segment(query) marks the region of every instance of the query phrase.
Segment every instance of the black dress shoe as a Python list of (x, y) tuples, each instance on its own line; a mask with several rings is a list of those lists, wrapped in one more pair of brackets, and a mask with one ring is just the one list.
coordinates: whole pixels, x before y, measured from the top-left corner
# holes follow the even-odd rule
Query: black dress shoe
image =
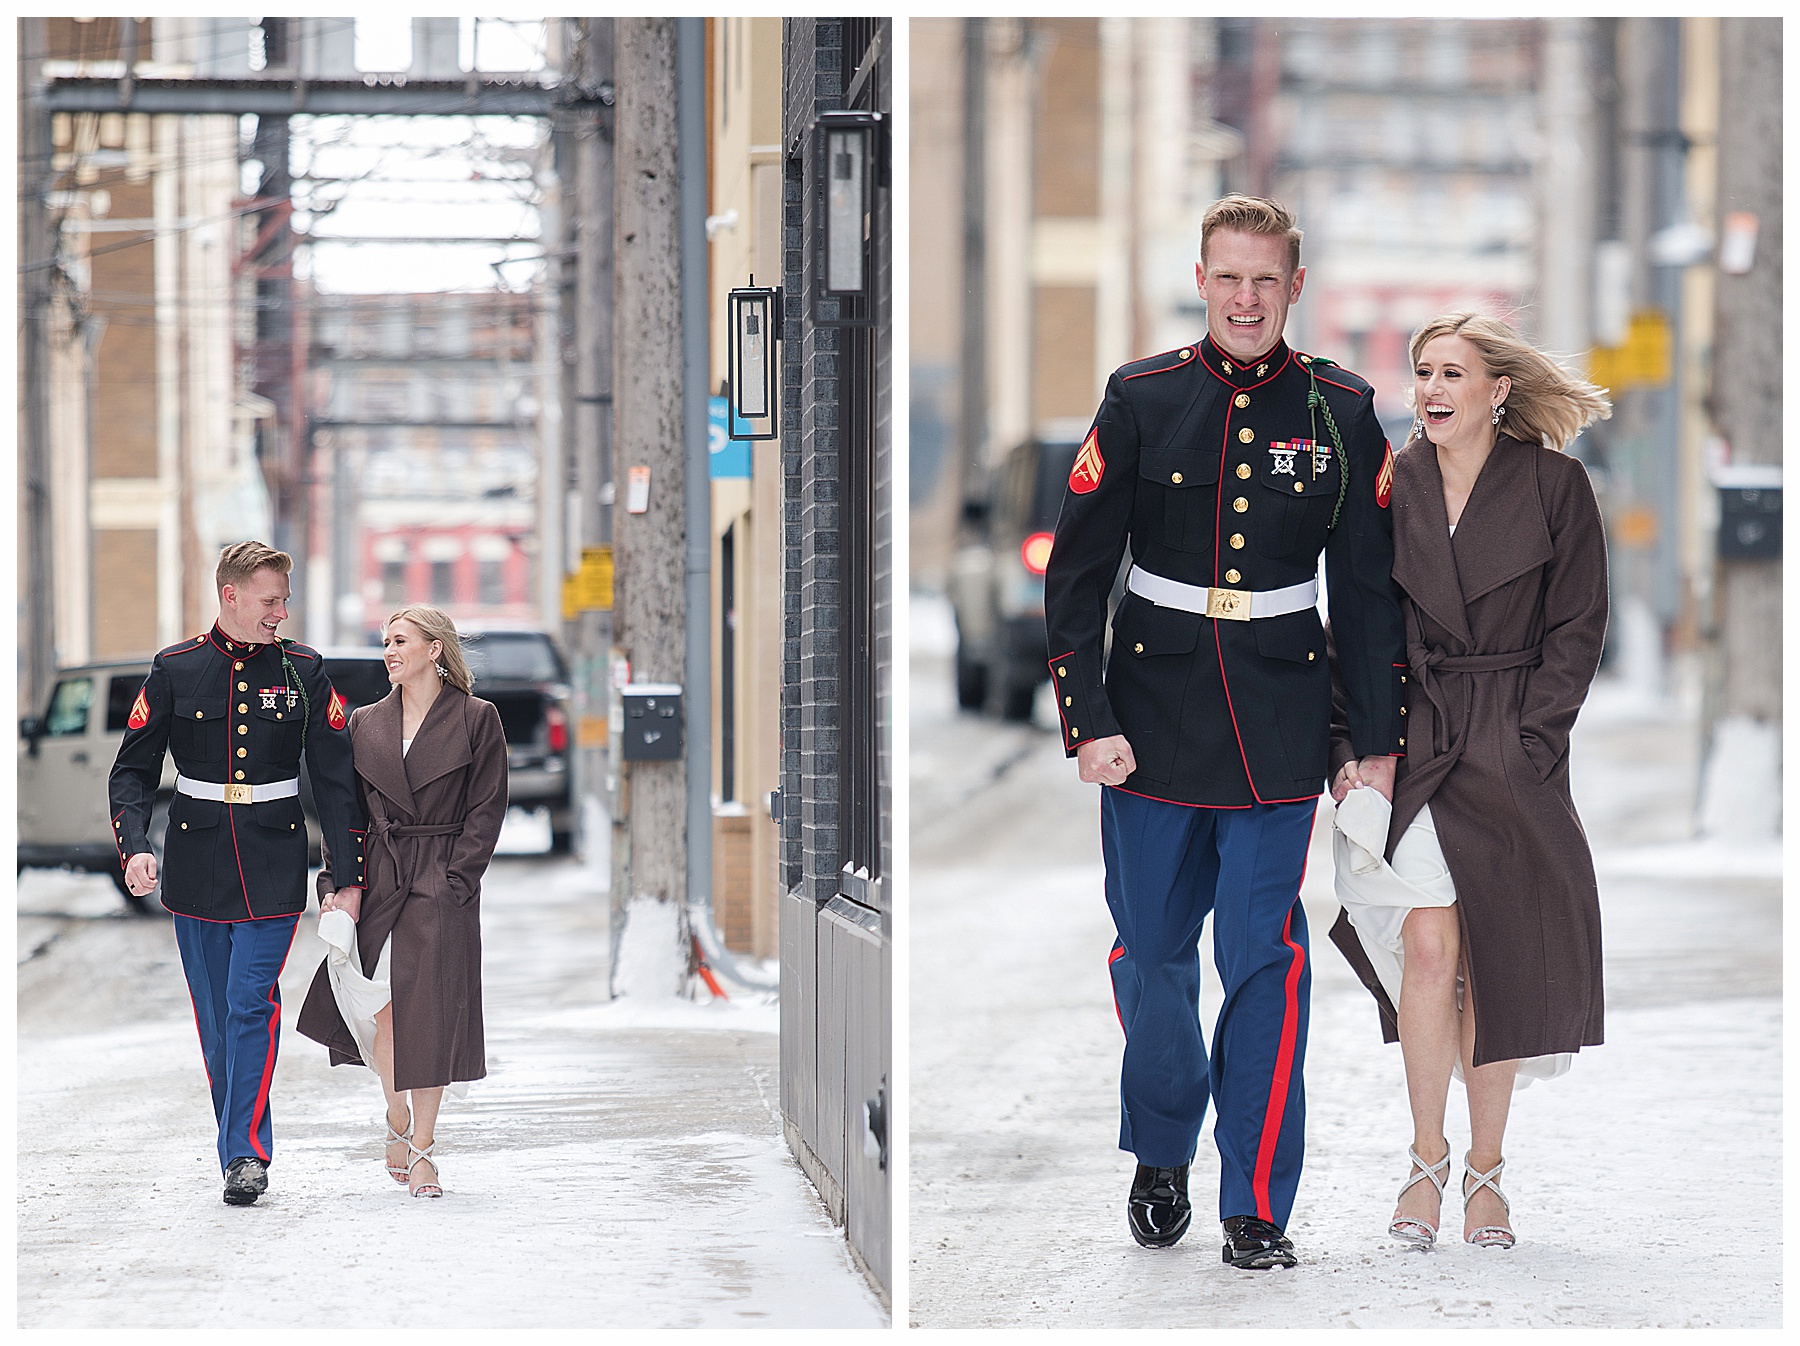
[(1174, 1245), (1185, 1234), (1191, 1219), (1191, 1209), (1187, 1191), (1189, 1165), (1170, 1167), (1153, 1167), (1139, 1163), (1128, 1201), (1128, 1222), (1135, 1241), (1146, 1247), (1166, 1247)]
[(231, 1161), (226, 1168), (223, 1199), (226, 1204), (242, 1206), (252, 1205), (268, 1189), (267, 1170), (263, 1162), (255, 1158), (243, 1157)]
[(1240, 1269), (1263, 1269), (1295, 1266), (1297, 1262), (1292, 1243), (1277, 1225), (1253, 1216), (1232, 1216), (1223, 1221), (1225, 1241), (1222, 1251), (1222, 1261)]

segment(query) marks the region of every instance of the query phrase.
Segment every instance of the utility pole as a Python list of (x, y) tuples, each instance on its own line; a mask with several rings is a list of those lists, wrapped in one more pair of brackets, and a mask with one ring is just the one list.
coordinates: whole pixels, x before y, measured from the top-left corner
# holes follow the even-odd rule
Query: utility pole
[[(614, 180), (613, 125), (597, 107), (572, 112), (561, 160), (567, 165), (562, 197), (566, 262), (562, 287), (565, 369), (566, 484), (572, 498), (567, 514), (571, 536), (564, 569), (571, 572), (581, 566), (582, 549), (612, 545), (612, 460)], [(577, 833), (585, 856), (602, 839), (587, 835), (588, 801), (604, 802), (607, 814), (616, 814), (612, 759), (602, 735), (609, 707), (608, 652), (612, 639), (612, 612), (582, 607), (570, 623), (578, 721), (573, 787), (578, 808)], [(589, 17), (568, 21), (574, 29), (569, 79), (585, 93), (606, 103), (614, 77), (614, 19)]]
[(988, 20), (979, 17), (961, 20), (964, 40), (963, 139), (961, 354), (959, 424), (959, 450), (950, 469), (957, 479), (953, 496), (959, 510), (972, 487), (985, 484), (986, 444), (988, 426), (987, 243), (987, 96)]
[(46, 45), (46, 18), (20, 19), (21, 43), (18, 135), (20, 274), (20, 500), (23, 526), (20, 541), (20, 594), (18, 611), (20, 703), (38, 711), (55, 669), (54, 594), (50, 474), (47, 353), (54, 241), (47, 217), (45, 190), (52, 169), (49, 117), (39, 96), (41, 57)]
[[(1727, 446), (1729, 471), (1747, 481), (1746, 468), (1778, 483), (1782, 454), (1782, 26), (1779, 18), (1721, 18), (1720, 23), (1721, 100), (1718, 157), (1719, 271), (1716, 282), (1710, 414)], [(1718, 560), (1704, 706), (1707, 759), (1702, 789), (1701, 830), (1717, 835), (1768, 840), (1779, 834), (1781, 786), (1782, 583), (1780, 558)]]
[[(678, 133), (677, 22), (674, 18), (614, 20), (617, 81), (615, 123), (614, 474), (625, 509), (613, 511), (616, 580), (612, 642), (637, 683), (683, 683), (686, 669), (686, 489), (707, 484), (686, 482)], [(681, 910), (687, 886), (686, 764), (676, 761), (627, 762), (620, 771), (620, 815), (614, 819), (613, 902), (616, 930), (627, 904), (641, 896), (674, 903)], [(683, 686), (687, 707), (709, 693), (703, 686)]]

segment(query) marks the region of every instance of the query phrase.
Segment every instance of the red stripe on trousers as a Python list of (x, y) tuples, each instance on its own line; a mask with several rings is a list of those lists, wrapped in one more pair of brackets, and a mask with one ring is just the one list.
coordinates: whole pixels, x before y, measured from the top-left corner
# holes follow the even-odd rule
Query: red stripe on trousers
[[(277, 1051), (280, 1014), (280, 1006), (275, 998), (281, 968), (285, 967), (286, 952), (266, 997), (272, 1010), (269, 1026), (269, 1041), (257, 1097), (248, 1128), (248, 1141), (259, 1158), (268, 1163), (269, 1156), (256, 1139), (260, 1121), (266, 1108)], [(291, 934), (289, 953), (293, 938)]]
[(1298, 1028), (1297, 988), (1304, 965), (1305, 953), (1291, 938), (1292, 908), (1290, 908), (1282, 933), (1282, 940), (1292, 950), (1293, 958), (1285, 980), (1284, 1010), (1281, 1036), (1257, 1159), (1253, 1182), (1258, 1217), (1273, 1222), (1268, 1188), (1273, 1160), (1281, 1128), (1291, 1075)]
[[(1107, 962), (1109, 974), (1109, 984), (1111, 981), (1110, 970), (1112, 965), (1126, 953), (1125, 947), (1121, 945), (1110, 953)], [(1123, 1033), (1125, 1027), (1117, 998), (1116, 983), (1112, 987), (1115, 1006), (1115, 1013)]]

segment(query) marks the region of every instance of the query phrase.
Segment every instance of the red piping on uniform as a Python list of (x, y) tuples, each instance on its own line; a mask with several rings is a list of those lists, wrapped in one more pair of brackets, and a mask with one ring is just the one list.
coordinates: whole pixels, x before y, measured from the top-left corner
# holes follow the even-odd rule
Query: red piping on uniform
[(1314, 377), (1318, 378), (1318, 380), (1352, 393), (1360, 397), (1364, 391), (1338, 382), (1315, 373)]
[[(1124, 945), (1120, 944), (1110, 952), (1107, 962), (1109, 977), (1111, 983), (1111, 965), (1125, 955), (1126, 951)], [(1122, 1032), (1126, 1031), (1123, 1023), (1122, 1014), (1118, 1001), (1116, 983), (1112, 987), (1115, 1010)]]
[[(1216, 805), (1194, 804), (1183, 801), (1168, 800), (1134, 791), (1125, 790), (1119, 786), (1109, 786), (1108, 788), (1137, 797), (1181, 807), (1227, 810), (1254, 808), (1254, 805)], [(1277, 802), (1302, 802), (1300, 801), (1273, 801)]]
[[(242, 872), (241, 853), (235, 828), (234, 805), (224, 804), (234, 845), (234, 855), (240, 879), (240, 886), (245, 902), (247, 915), (252, 919), (256, 916), (249, 902), (247, 882)], [(228, 781), (231, 770), (231, 698), (228, 693), (226, 702), (227, 706), (226, 720), (227, 730), (225, 773)]]
[[(1269, 1191), (1269, 1185), (1275, 1149), (1279, 1138), (1291, 1077), (1298, 1030), (1298, 985), (1305, 963), (1305, 951), (1291, 939), (1292, 909), (1291, 905), (1283, 928), (1282, 939), (1294, 953), (1285, 979), (1282, 1030), (1253, 1180), (1258, 1218), (1273, 1222)], [(1305, 868), (1304, 862), (1300, 886), (1304, 886)]]
[[(1074, 658), (1074, 650), (1066, 654), (1055, 657), (1046, 662), (1052, 673), (1052, 686), (1056, 685), (1055, 666), (1059, 660), (1070, 659)], [(1065, 740), (1068, 736), (1068, 722), (1063, 710), (1062, 700), (1060, 696), (1056, 697), (1059, 719), (1063, 727)]]
[[(1197, 358), (1199, 354), (1199, 348), (1198, 343), (1189, 343), (1179, 347), (1147, 357), (1146, 361), (1159, 359), (1176, 354), (1183, 350), (1192, 350)], [(1121, 382), (1134, 378), (1164, 372), (1183, 367), (1180, 363), (1155, 369), (1146, 369), (1133, 374), (1120, 376)]]
[[(269, 1041), (259, 1090), (249, 1123), (248, 1140), (259, 1158), (266, 1163), (270, 1157), (257, 1140), (259, 1124), (266, 1107), (278, 1045), (280, 1017), (280, 1005), (276, 995), (279, 984), (280, 966), (265, 998), (271, 1006), (272, 1013), (269, 1025)], [(281, 966), (284, 966), (298, 927), (297, 919), (290, 937), (289, 951), (285, 951)]]

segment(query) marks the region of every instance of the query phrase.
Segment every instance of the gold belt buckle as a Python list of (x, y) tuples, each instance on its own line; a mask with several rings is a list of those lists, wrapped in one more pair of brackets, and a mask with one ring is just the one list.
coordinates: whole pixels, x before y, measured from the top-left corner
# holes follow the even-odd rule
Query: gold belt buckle
[(1248, 621), (1251, 616), (1251, 593), (1247, 591), (1209, 587), (1206, 616), (1213, 619)]
[(225, 784), (224, 789), (224, 802), (228, 804), (249, 804), (253, 802), (252, 793), (252, 786), (245, 784)]

